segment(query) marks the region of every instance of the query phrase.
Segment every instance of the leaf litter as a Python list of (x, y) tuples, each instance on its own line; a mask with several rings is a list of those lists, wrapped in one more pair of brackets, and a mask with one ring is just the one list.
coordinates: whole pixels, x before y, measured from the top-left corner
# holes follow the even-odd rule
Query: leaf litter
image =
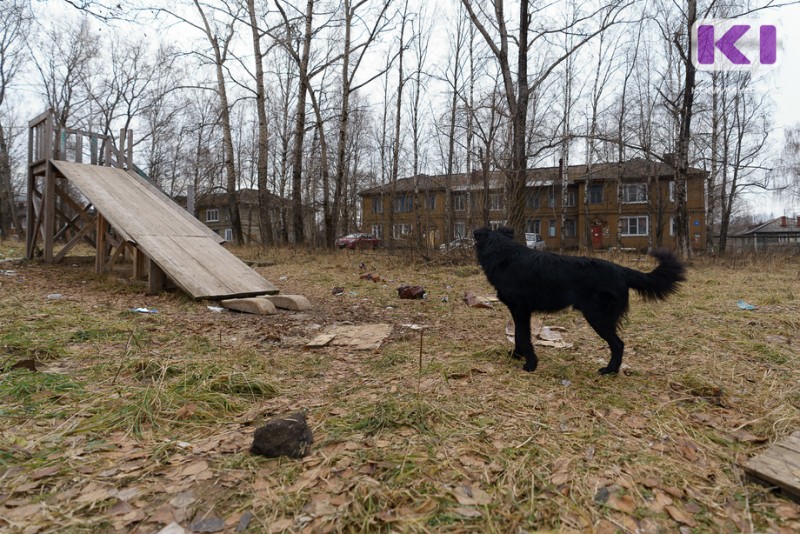
[[(521, 372), (501, 331), (509, 316), (504, 306), (474, 310), (457, 296), (492, 291), (474, 264), (423, 267), (391, 256), (322, 254), (310, 263), (305, 253), (277, 250), (271, 264), (257, 269), (270, 280), (294, 273), (280, 282), (282, 292), (306, 294), (315, 304), (313, 311), (256, 318), (213, 313), (177, 294), (160, 294), (147, 301), (160, 314), (113, 313), (140, 297), (143, 289), (112, 276), (96, 276), (82, 267), (23, 263), (16, 270), (27, 282), (12, 286), (0, 305), (4, 329), (0, 350), (15, 360), (34, 359), (37, 371), (3, 368), (0, 383), (5, 425), (0, 431), (0, 528), (76, 529), (167, 532), (216, 531), (350, 530), (387, 524), (401, 530), (433, 531), (448, 523), (469, 531), (506, 530), (525, 523), (529, 528), (592, 531), (754, 530), (785, 532), (800, 530), (798, 505), (743, 481), (737, 467), (767, 444), (799, 428), (796, 356), (798, 297), (779, 288), (797, 286), (796, 269), (778, 259), (754, 269), (772, 276), (757, 276), (717, 261), (697, 262), (683, 292), (665, 304), (634, 303), (626, 326), (627, 359), (638, 373), (605, 379), (596, 377), (594, 359), (607, 354), (578, 314), (564, 312), (543, 318), (574, 347), (540, 346), (540, 367), (533, 375)], [(258, 422), (306, 408), (316, 441), (311, 454), (303, 460), (253, 458), (247, 451)], [(330, 326), (394, 325), (379, 346), (360, 351), (331, 344), (308, 352), (302, 345)], [(428, 288), (428, 300), (400, 300), (391, 288), (371, 283), (332, 296), (330, 286), (348, 287), (350, 275), (365, 258), (384, 280), (413, 279)], [(729, 309), (738, 282), (748, 281), (753, 300), (772, 304), (759, 307), (758, 321)], [(54, 306), (40, 296), (55, 292), (71, 296)], [(425, 324), (425, 335), (400, 325)]]

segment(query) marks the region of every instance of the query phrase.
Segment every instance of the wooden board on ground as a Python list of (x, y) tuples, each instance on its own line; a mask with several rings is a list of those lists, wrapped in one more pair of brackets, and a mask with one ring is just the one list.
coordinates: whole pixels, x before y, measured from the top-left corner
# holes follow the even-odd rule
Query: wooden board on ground
[(388, 324), (369, 324), (365, 325), (334, 325), (330, 326), (308, 343), (306, 345), (307, 348), (320, 348), (330, 344), (336, 346), (342, 346), (351, 348), (355, 350), (374, 350), (380, 348), (383, 342), (392, 332), (392, 326)]
[(189, 214), (160, 191), (140, 177), (121, 169), (59, 161), (52, 161), (55, 166), (69, 181), (73, 183), (125, 240), (135, 245), (186, 293), (196, 299), (238, 297), (278, 293), (277, 288), (220, 245), (225, 240)]
[(773, 445), (763, 453), (747, 461), (744, 466), (745, 472), (750, 479), (764, 485), (777, 487), (787, 496), (796, 501), (800, 502), (800, 430), (797, 430), (785, 439)]

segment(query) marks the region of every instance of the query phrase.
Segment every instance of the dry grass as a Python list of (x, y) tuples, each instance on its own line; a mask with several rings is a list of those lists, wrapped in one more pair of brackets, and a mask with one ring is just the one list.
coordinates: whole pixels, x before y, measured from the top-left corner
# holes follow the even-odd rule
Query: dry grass
[[(308, 531), (517, 532), (547, 530), (594, 532), (675, 532), (799, 531), (800, 507), (769, 491), (742, 481), (741, 462), (800, 427), (800, 276), (795, 258), (697, 260), (682, 291), (666, 303), (650, 304), (635, 298), (624, 331), (627, 371), (618, 377), (599, 377), (595, 372), (608, 358), (607, 348), (574, 311), (546, 316), (546, 324), (565, 326), (572, 349), (539, 348), (539, 370), (529, 375), (509, 356), (503, 328), (510, 315), (500, 304), (493, 310), (469, 308), (461, 301), (466, 290), (489, 296), (491, 289), (474, 261), (421, 263), (384, 253), (239, 250), (239, 256), (269, 260), (256, 269), (286, 293), (302, 293), (315, 304), (312, 312), (262, 317), (213, 312), (177, 293), (144, 296), (144, 288), (113, 275), (98, 276), (78, 261), (54, 266), (31, 262), (0, 262), (0, 531), (155, 532), (171, 522), (235, 531), (239, 522), (253, 532)], [(267, 418), (305, 409), (316, 439), (311, 455), (302, 460), (267, 460), (247, 453), (253, 430)], [(380, 350), (360, 352), (337, 346), (307, 351), (302, 345), (327, 325), (392, 323), (394, 332)], [(395, 288), (402, 283), (424, 285), (429, 297), (423, 301), (398, 300)], [(652, 265), (648, 259), (624, 255), (613, 259), (645, 270)], [(19, 243), (0, 243), (0, 258), (22, 254)], [(39, 371), (9, 370), (15, 362), (35, 358)], [(360, 280), (362, 262), (386, 283)], [(141, 305), (158, 309), (159, 314), (145, 315), (128, 311)], [(738, 298), (760, 306), (753, 312), (738, 310)], [(424, 325), (420, 361), (420, 333), (402, 325)], [(334, 285), (346, 288), (341, 296), (332, 295)]]

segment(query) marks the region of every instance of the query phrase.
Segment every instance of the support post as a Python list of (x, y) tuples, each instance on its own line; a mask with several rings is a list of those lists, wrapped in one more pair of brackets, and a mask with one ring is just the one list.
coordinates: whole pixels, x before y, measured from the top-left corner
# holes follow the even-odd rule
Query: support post
[(42, 212), (43, 222), (44, 241), (43, 245), (44, 249), (43, 260), (49, 263), (53, 263), (53, 254), (55, 227), (55, 175), (52, 163), (49, 160), (46, 165)]
[(145, 278), (147, 258), (144, 254), (138, 247), (134, 247), (133, 254), (133, 280), (142, 280)]
[(106, 256), (106, 242), (107, 222), (99, 211), (96, 218), (96, 250), (95, 273), (101, 273), (105, 270)]
[(148, 265), (148, 292), (152, 294), (158, 293), (166, 288), (166, 276), (162, 269), (152, 260), (148, 259), (147, 261)]

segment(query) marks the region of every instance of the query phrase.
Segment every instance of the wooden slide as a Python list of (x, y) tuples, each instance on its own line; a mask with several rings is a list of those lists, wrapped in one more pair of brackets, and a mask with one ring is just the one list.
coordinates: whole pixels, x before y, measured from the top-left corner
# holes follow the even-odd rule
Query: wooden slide
[(222, 246), (223, 239), (183, 209), (158, 189), (134, 173), (116, 168), (53, 160), (52, 163), (63, 176), (76, 186), (113, 228), (117, 235), (138, 249), (181, 289), (195, 299), (217, 299), (279, 293), (278, 289)]

